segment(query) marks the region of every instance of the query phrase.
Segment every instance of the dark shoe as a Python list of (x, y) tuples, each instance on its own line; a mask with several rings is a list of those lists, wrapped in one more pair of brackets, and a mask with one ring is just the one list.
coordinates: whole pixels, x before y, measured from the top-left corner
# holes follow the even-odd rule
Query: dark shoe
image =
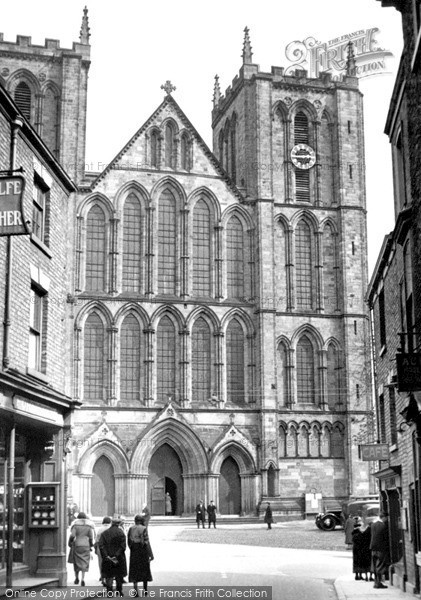
[(75, 584), (79, 584), (79, 580), (77, 576), (74, 581)]
[(83, 579), (81, 582), (81, 586), (85, 586), (85, 583)]
[(386, 589), (389, 587), (383, 584), (384, 583), (379, 583), (378, 586), (378, 588), (382, 589)]

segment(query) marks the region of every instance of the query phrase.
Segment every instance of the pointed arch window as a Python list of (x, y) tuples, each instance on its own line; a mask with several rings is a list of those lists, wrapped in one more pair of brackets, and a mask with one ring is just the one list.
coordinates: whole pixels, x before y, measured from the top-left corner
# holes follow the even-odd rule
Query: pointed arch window
[(176, 201), (174, 196), (170, 190), (166, 190), (161, 195), (159, 199), (158, 220), (158, 292), (165, 294), (175, 294), (176, 290), (176, 250), (177, 246), (176, 237), (177, 230), (176, 207)]
[(103, 402), (105, 398), (105, 338), (103, 322), (97, 313), (92, 312), (86, 320), (84, 330), (84, 399), (93, 402)]
[(324, 307), (326, 312), (331, 312), (335, 311), (338, 305), (336, 275), (336, 241), (335, 236), (330, 225), (327, 225), (324, 230), (323, 235), (323, 244), (322, 248), (323, 254), (323, 271), (324, 293)]
[(305, 335), (300, 338), (296, 351), (297, 357), (297, 403), (309, 403), (314, 404), (316, 395), (315, 388), (315, 366), (313, 345), (308, 337)]
[(141, 344), (140, 327), (138, 321), (134, 315), (130, 314), (125, 317), (121, 327), (120, 342), (120, 400), (124, 402), (140, 401), (140, 386)]
[(334, 343), (330, 343), (328, 347), (327, 358), (327, 392), (328, 396), (327, 401), (329, 409), (334, 410), (336, 406), (340, 403), (341, 383), (340, 372), (341, 365), (340, 364), (340, 355), (338, 349)]
[(99, 205), (94, 205), (90, 210), (87, 216), (86, 237), (86, 291), (105, 291), (106, 255), (106, 221), (104, 212)]
[(219, 156), (219, 160), (221, 165), (224, 166), (224, 132), (222, 129), (219, 134), (218, 142)]
[(280, 343), (278, 347), (277, 356), (277, 365), (278, 383), (277, 387), (279, 396), (278, 397), (281, 406), (289, 406), (289, 391), (288, 370), (287, 353), (287, 349), (284, 343)]
[(205, 319), (201, 317), (195, 323), (192, 330), (192, 399), (193, 403), (201, 402), (199, 403), (207, 402), (211, 396), (211, 334), (209, 326)]
[(49, 87), (44, 94), (43, 111), (43, 134), (42, 136), (45, 142), (53, 154), (58, 157), (59, 153), (58, 144), (58, 129), (59, 125), (58, 120), (58, 98), (53, 89)]
[(29, 121), (31, 121), (31, 117), (32, 95), (31, 90), (29, 86), (25, 81), (20, 81), (16, 87), (14, 93), (14, 99), (16, 104), (22, 113), (25, 118)]
[(150, 139), (150, 162), (151, 166), (156, 167), (160, 166), (159, 165), (159, 136), (158, 132), (155, 130), (151, 132)]
[(188, 135), (184, 132), (181, 137), (180, 144), (180, 163), (181, 169), (186, 170), (190, 170), (190, 155), (189, 157), (190, 149), (190, 145)]
[(296, 281), (296, 305), (298, 309), (312, 309), (312, 239), (310, 227), (305, 221), (300, 221), (297, 227), (295, 235)]
[(175, 376), (176, 370), (176, 334), (175, 327), (172, 321), (168, 316), (163, 316), (160, 321), (157, 330), (157, 398), (159, 403), (166, 403), (169, 396), (175, 398), (176, 384), (176, 380)]
[(243, 328), (237, 319), (233, 319), (228, 326), (226, 336), (226, 352), (227, 374), (227, 399), (234, 404), (243, 404), (245, 395), (245, 383), (244, 379), (245, 361), (244, 351), (245, 347), (245, 338)]
[(231, 165), (231, 177), (234, 183), (236, 183), (236, 150), (237, 152), (236, 145), (236, 119), (234, 115), (231, 123), (230, 134), (230, 151), (231, 157), (230, 155)]
[(201, 198), (196, 204), (193, 211), (193, 254), (192, 258), (193, 294), (201, 296), (211, 296), (211, 291), (212, 272), (211, 265), (211, 245), (212, 241), (211, 232), (211, 223), (209, 205)]
[(165, 166), (170, 168), (174, 168), (174, 157), (175, 143), (174, 128), (171, 123), (167, 123), (165, 130)]
[(295, 114), (294, 120), (294, 140), (295, 144), (309, 144), (309, 126), (308, 119), (304, 112), (300, 111)]
[(128, 196), (124, 204), (123, 219), (123, 245), (122, 268), (122, 287), (124, 291), (140, 292), (141, 280), (141, 260), (142, 238), (141, 205), (137, 197), (133, 192)]
[(228, 298), (243, 298), (245, 293), (245, 284), (244, 280), (245, 272), (245, 249), (243, 225), (238, 217), (234, 215), (229, 220), (227, 226), (226, 238), (227, 252), (227, 294)]

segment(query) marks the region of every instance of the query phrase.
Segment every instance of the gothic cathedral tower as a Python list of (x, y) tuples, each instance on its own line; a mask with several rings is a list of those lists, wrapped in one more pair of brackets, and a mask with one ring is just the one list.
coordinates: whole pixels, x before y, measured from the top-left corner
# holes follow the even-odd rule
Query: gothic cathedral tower
[(307, 492), (316, 492), (329, 499), (368, 492), (369, 474), (366, 464), (358, 460), (358, 443), (370, 440), (370, 382), (369, 327), (364, 295), (367, 284), (366, 206), (362, 95), (358, 89), (352, 44), (349, 48), (346, 73), (336, 82), (327, 72), (312, 80), (302, 69), (288, 75), (283, 68), (273, 67), (270, 73), (262, 72), (253, 61), (248, 29), (245, 29), (242, 70), (222, 97), (216, 77), (212, 118), (214, 152), (253, 208), (256, 231), (254, 248), (256, 275), (253, 298), (256, 330), (258, 334), (256, 380), (261, 406), (261, 440), (262, 498), (278, 498), (281, 510), (292, 510)]

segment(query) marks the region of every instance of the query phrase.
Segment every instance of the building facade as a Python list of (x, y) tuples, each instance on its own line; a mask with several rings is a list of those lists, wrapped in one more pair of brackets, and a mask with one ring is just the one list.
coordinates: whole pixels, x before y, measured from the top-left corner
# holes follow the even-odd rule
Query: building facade
[[(368, 317), (364, 297), (367, 281), (366, 221), (362, 100), (350, 51), (347, 72), (338, 82), (326, 74), (311, 80), (303, 70), (288, 75), (279, 66), (266, 73), (253, 63), (249, 36), (246, 30), (241, 71), (223, 97), (216, 80), (212, 118), (214, 153), (210, 151), (173, 97), (174, 87), (167, 81), (163, 101), (103, 172), (82, 177), (68, 220), (71, 235), (72, 277), (66, 320), (72, 348), (68, 366), (73, 398), (82, 405), (72, 418), (72, 461), (69, 465), (69, 492), (78, 506), (96, 516), (115, 513), (134, 514), (147, 502), (154, 515), (165, 514), (164, 496), (170, 493), (174, 515), (191, 515), (199, 499), (215, 501), (221, 514), (254, 514), (267, 499), (280, 515), (303, 515), (306, 494), (320, 494), (326, 503), (338, 504), (350, 495), (369, 492), (369, 468), (358, 459), (358, 443), (371, 439), (370, 369)], [(81, 36), (84, 56), (88, 56), (89, 29), (85, 13)], [(31, 72), (30, 60), (19, 66)]]
[[(396, 2), (382, 0), (382, 6), (393, 6), (401, 12), (404, 38), (404, 48), (390, 104), (385, 131), (390, 140), (393, 163), (395, 218), (395, 229), (386, 237), (368, 289), (368, 299), (372, 315), (376, 369), (375, 377), (378, 441), (389, 445), (389, 461), (381, 461), (377, 475), (384, 508), (389, 510), (394, 583), (411, 592), (420, 590), (421, 541), (420, 450), (421, 418), (419, 408), (421, 400), (421, 381), (419, 375), (419, 325), (421, 313), (419, 272), (421, 265), (419, 243), (420, 213), (420, 188), (419, 178), (421, 155), (418, 148), (421, 128), (419, 113), (420, 75), (420, 53), (419, 48), (421, 17), (419, 2), (412, 1)], [(409, 377), (412, 368), (412, 382)]]
[[(67, 392), (65, 347), (66, 325), (63, 315), (69, 283), (66, 244), (67, 219), (69, 196), (77, 189), (6, 91), (0, 85), (0, 185), (1, 199), (0, 222), (0, 267), (2, 274), (0, 285), (0, 311), (2, 318), (0, 341), (2, 356), (0, 371), (0, 585), (16, 583), (16, 577), (34, 575), (59, 585), (66, 585), (66, 554), (67, 498), (66, 437), (70, 430), (70, 416), (75, 404)], [(9, 211), (5, 202), (8, 192), (15, 183), (23, 186), (23, 216), (16, 216), (20, 211)], [(16, 235), (15, 224), (28, 223), (22, 231), (23, 235)]]

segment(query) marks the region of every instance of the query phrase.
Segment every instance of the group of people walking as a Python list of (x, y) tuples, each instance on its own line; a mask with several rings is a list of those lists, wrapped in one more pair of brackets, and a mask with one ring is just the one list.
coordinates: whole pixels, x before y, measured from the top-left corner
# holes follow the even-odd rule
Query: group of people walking
[[(133, 583), (134, 592), (131, 597), (138, 595), (138, 585), (140, 581), (143, 585), (143, 596), (147, 594), (148, 584), (152, 579), (150, 563), (154, 558), (148, 535), (148, 525), (150, 517), (150, 510), (145, 506), (142, 513), (135, 516), (134, 523), (128, 530), (126, 535), (123, 522), (121, 518), (104, 517), (101, 527), (95, 532), (94, 524), (87, 517), (85, 513), (80, 512), (76, 520), (72, 523), (69, 540), (70, 549), (68, 561), (74, 565), (75, 579), (73, 583), (85, 586), (85, 574), (88, 570), (93, 550), (97, 553), (100, 573), (100, 580), (109, 593), (113, 590), (114, 579), (116, 583), (116, 592), (123, 597), (123, 587), (124, 579), (128, 573), (129, 581)], [(130, 551), (129, 568), (127, 574), (126, 550), (127, 546)]]
[(383, 578), (387, 576), (388, 568), (390, 563), (389, 542), (388, 515), (386, 512), (381, 512), (379, 520), (372, 523), (365, 528), (361, 517), (350, 515), (345, 524), (345, 542), (350, 548), (352, 545), (353, 557), (353, 571), (356, 580), (374, 581), (374, 587), (378, 589), (384, 589), (388, 587), (383, 583)]

